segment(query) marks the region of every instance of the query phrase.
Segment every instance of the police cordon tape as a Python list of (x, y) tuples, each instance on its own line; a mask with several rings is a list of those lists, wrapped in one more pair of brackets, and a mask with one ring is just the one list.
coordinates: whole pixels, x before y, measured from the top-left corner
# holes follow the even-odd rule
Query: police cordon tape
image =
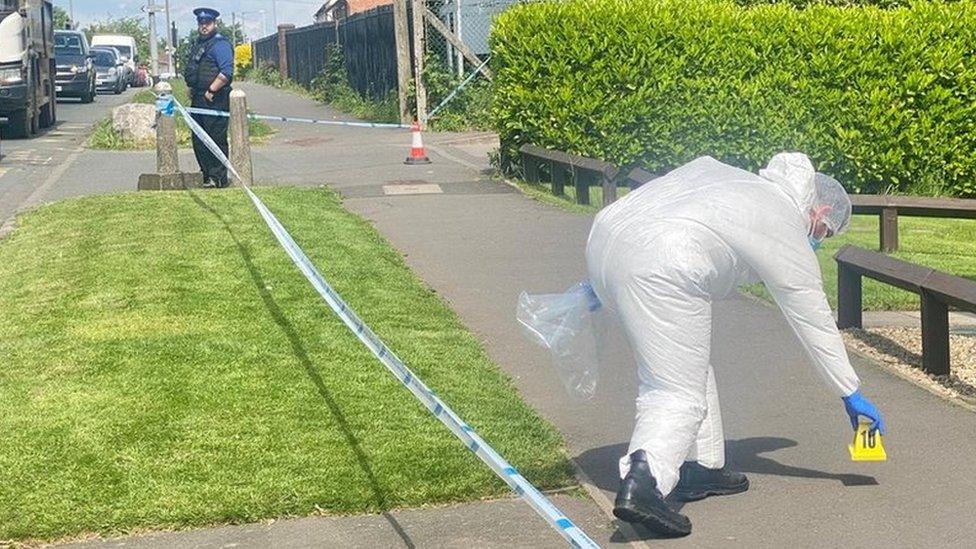
[[(251, 119), (266, 120), (285, 122), (295, 122), (352, 127), (398, 129), (410, 129), (411, 125), (382, 123), (356, 122), (318, 119), (272, 115), (265, 115), (249, 113), (246, 116)], [(196, 107), (184, 107), (185, 110), (191, 114), (210, 116), (230, 117), (230, 112)]]
[(527, 503), (561, 535), (571, 546), (581, 548), (600, 548), (597, 544), (568, 518), (544, 495), (488, 444), (408, 368), (357, 315), (328, 283), (274, 215), (242, 179), (216, 144), (192, 117), (190, 111), (170, 96), (156, 105), (163, 114), (172, 116), (174, 109), (180, 113), (192, 131), (227, 168), (241, 186), (271, 231), (294, 263), (319, 294), (342, 321), (387, 369), (396, 378), (443, 424), (521, 498)]

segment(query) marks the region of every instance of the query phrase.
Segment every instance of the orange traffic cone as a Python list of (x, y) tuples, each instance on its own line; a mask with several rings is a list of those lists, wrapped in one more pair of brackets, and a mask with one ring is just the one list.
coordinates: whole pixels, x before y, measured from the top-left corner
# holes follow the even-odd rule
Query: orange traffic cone
[(421, 131), (419, 121), (415, 120), (412, 126), (412, 145), (410, 155), (405, 159), (405, 164), (427, 164), (431, 162), (426, 155), (422, 140)]

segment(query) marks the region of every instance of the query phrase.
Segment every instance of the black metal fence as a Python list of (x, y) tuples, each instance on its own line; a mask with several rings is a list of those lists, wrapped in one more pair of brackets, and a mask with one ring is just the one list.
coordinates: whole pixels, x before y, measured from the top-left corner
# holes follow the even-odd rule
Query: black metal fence
[(278, 68), (279, 50), (277, 36), (278, 35), (274, 34), (255, 41), (252, 44), (254, 62), (256, 67), (260, 67), (268, 65)]
[(287, 63), (289, 71), (289, 77), (307, 88), (326, 64), (326, 45), (335, 44), (337, 35), (335, 23), (323, 23), (295, 29), (286, 33), (287, 47)]
[[(322, 23), (285, 31), (288, 74), (289, 78), (307, 87), (326, 65), (327, 44), (338, 43), (342, 49), (350, 86), (364, 97), (379, 98), (397, 89), (397, 56), (392, 5), (386, 5), (352, 16), (337, 23)], [(279, 59), (278, 38), (276, 34), (258, 40), (253, 43), (255, 64), (260, 67), (269, 65), (277, 68)]]
[(397, 54), (392, 4), (349, 17), (340, 28), (340, 40), (345, 57), (345, 65), (351, 86), (364, 97), (379, 98), (397, 89)]

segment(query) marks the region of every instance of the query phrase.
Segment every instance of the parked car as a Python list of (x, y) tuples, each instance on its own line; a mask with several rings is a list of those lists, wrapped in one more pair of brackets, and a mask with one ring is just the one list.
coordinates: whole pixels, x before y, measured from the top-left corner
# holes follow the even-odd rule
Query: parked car
[(93, 101), (96, 93), (96, 74), (88, 42), (83, 32), (71, 30), (55, 30), (54, 36), (56, 68), (55, 85), (55, 92), (58, 97), (79, 97), (83, 103), (89, 103)]
[(107, 46), (116, 48), (119, 52), (125, 65), (125, 73), (124, 75), (126, 87), (130, 86), (135, 73), (138, 60), (136, 41), (132, 36), (124, 35), (94, 35), (91, 42), (93, 46)]
[(121, 60), (121, 56), (117, 50), (113, 48), (101, 47), (96, 47), (91, 50), (95, 55), (94, 62), (96, 70), (96, 85), (97, 91), (104, 91), (119, 94), (125, 89), (125, 82), (124, 75), (125, 71), (124, 64)]

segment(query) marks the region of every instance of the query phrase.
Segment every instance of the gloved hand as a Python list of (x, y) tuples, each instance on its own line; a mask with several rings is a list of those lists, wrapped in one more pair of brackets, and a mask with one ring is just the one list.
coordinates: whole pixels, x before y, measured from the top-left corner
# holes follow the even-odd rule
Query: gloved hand
[(869, 430), (873, 433), (876, 430), (885, 436), (885, 427), (880, 413), (874, 405), (865, 397), (861, 394), (860, 389), (848, 396), (842, 398), (853, 429), (857, 429), (860, 415), (872, 420), (872, 424)]
[(173, 116), (174, 112), (174, 98), (170, 95), (161, 95), (157, 97), (155, 104), (157, 111), (166, 116)]

